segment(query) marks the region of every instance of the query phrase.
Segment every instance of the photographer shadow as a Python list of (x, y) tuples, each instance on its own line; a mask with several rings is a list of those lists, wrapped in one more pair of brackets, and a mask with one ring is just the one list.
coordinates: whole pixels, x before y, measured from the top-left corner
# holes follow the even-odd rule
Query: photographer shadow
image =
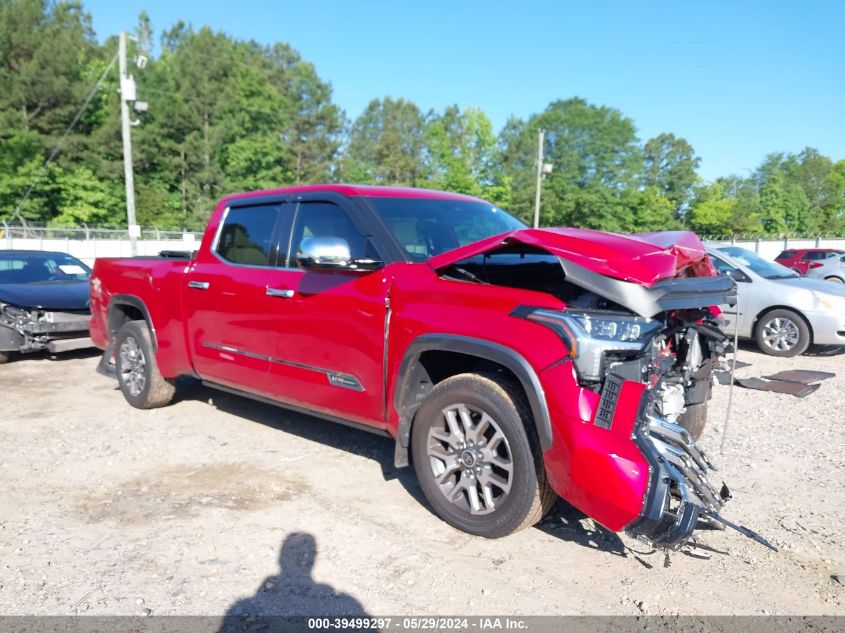
[(254, 595), (234, 603), (225, 613), (219, 632), (226, 633), (253, 631), (298, 631), (314, 630), (308, 624), (309, 617), (319, 617), (366, 618), (370, 617), (359, 601), (349, 594), (338, 592), (331, 585), (316, 582), (312, 576), (317, 550), (315, 538), (310, 533), (293, 533), (284, 538), (279, 557), (280, 573), (266, 577)]

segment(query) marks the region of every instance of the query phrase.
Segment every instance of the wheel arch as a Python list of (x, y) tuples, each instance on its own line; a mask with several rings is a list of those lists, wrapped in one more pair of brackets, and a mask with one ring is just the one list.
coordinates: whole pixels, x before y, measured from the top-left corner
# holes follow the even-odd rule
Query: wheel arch
[(156, 331), (150, 314), (146, 306), (142, 300), (137, 297), (130, 295), (115, 295), (110, 299), (107, 315), (107, 320), (109, 335), (113, 338), (119, 329), (126, 323), (133, 320), (141, 320), (145, 321), (150, 331), (154, 351), (158, 350)]
[(810, 334), (810, 345), (813, 345), (814, 333), (812, 325), (803, 312), (792, 306), (784, 305), (774, 305), (772, 306), (768, 306), (760, 311), (755, 317), (751, 332), (752, 338), (756, 336), (757, 330), (760, 324), (761, 319), (767, 314), (776, 310), (785, 310), (796, 314), (806, 325)]
[[(522, 388), (529, 404), (542, 451), (546, 451), (552, 445), (551, 420), (542, 385), (536, 371), (521, 354), (508, 347), (482, 339), (450, 334), (426, 334), (417, 338), (408, 346), (401, 362), (393, 393), (393, 403), (399, 416), (394, 459), (396, 467), (407, 466), (411, 427), (417, 411), (433, 385), (450, 376), (472, 370), (501, 368), (514, 377)], [(442, 360), (449, 360), (448, 365), (443, 364)]]

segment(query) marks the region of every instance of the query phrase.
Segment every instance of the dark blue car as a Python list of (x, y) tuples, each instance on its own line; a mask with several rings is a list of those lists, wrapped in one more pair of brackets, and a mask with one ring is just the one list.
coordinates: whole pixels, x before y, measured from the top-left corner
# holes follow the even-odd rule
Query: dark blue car
[(45, 350), (52, 353), (88, 347), (92, 345), (88, 332), (88, 325), (90, 318), (88, 281), (92, 270), (83, 262), (65, 253), (40, 251), (0, 250), (0, 363), (8, 361), (11, 353)]

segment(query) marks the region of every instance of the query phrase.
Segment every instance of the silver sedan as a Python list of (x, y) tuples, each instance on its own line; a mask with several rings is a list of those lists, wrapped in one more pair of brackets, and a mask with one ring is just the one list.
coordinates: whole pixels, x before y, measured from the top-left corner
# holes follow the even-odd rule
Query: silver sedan
[(821, 279), (806, 278), (779, 264), (764, 259), (752, 252), (739, 247), (708, 245), (707, 249), (713, 263), (719, 272), (730, 276), (737, 281), (737, 306), (720, 306), (725, 320), (724, 330), (733, 336), (738, 327), (738, 337), (746, 339), (754, 339), (763, 352), (774, 356), (791, 357), (805, 352), (811, 344), (832, 345), (845, 345), (845, 285), (837, 285)]
[(817, 267), (811, 268), (807, 271), (807, 276), (813, 278), (822, 279), (841, 284), (845, 284), (845, 254), (841, 253), (832, 253), (831, 256), (817, 263)]

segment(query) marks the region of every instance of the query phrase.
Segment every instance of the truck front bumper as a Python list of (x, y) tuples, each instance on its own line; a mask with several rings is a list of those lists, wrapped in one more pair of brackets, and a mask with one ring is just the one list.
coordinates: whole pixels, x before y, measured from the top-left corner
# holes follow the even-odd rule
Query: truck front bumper
[(544, 453), (544, 464), (553, 488), (557, 494), (586, 514), (613, 531), (622, 531), (663, 548), (678, 548), (688, 540), (701, 514), (719, 510), (729, 495), (726, 488), (717, 492), (708, 480), (707, 474), (712, 468), (703, 452), (695, 444), (685, 429), (655, 415), (650, 393), (645, 384), (612, 376), (607, 380), (601, 395), (580, 387), (571, 375), (572, 367), (566, 363), (544, 372), (544, 384), (551, 378), (557, 388), (545, 390), (552, 418), (553, 445)]

